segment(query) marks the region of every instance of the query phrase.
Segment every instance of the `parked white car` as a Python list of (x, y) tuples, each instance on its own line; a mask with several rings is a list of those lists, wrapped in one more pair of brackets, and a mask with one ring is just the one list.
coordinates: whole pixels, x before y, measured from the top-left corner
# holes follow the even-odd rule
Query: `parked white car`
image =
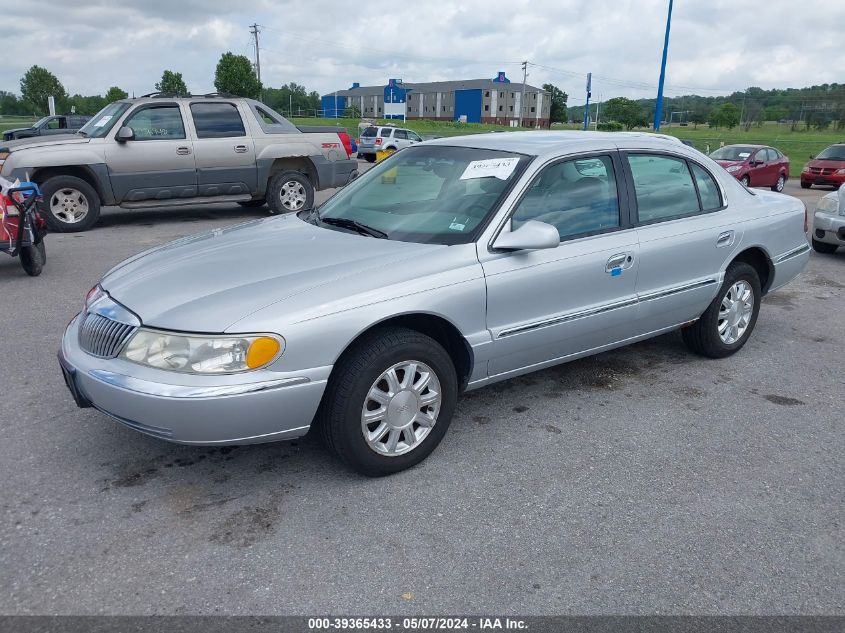
[(422, 142), (422, 138), (412, 130), (390, 126), (373, 126), (365, 129), (361, 134), (358, 149), (358, 157), (364, 158), (369, 162), (375, 162), (377, 151), (382, 150), (393, 151), (403, 149)]
[(824, 196), (818, 202), (814, 216), (812, 239), (813, 248), (818, 252), (829, 254), (833, 253), (841, 246), (845, 246), (845, 187), (840, 187), (839, 189)]

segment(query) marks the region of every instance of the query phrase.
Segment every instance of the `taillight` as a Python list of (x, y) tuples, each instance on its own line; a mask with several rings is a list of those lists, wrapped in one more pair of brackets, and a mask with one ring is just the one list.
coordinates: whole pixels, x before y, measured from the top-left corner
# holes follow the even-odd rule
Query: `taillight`
[(348, 157), (352, 156), (352, 146), (350, 137), (346, 131), (338, 131), (338, 135), (344, 147)]
[(377, 145), (381, 145), (382, 143), (382, 139), (379, 137), (378, 136), (375, 140), (375, 144)]

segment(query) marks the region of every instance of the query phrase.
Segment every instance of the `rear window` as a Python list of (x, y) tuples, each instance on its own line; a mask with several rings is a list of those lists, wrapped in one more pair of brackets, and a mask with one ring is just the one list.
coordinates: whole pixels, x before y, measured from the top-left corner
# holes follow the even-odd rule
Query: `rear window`
[(382, 128), (381, 132), (381, 136), (384, 138), (388, 138), (392, 136), (393, 129), (391, 128)]
[(215, 138), (238, 137), (246, 135), (244, 125), (236, 106), (230, 103), (192, 103), (191, 110), (198, 139), (199, 138)]
[(362, 133), (361, 134), (362, 137), (376, 137), (378, 132), (378, 129), (374, 127), (369, 127), (365, 129), (364, 129)]

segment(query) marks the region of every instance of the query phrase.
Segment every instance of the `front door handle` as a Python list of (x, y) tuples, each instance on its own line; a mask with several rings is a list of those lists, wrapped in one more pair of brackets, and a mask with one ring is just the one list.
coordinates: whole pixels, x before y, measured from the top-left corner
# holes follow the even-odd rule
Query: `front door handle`
[(191, 149), (188, 147), (178, 147), (175, 152), (179, 155), (187, 155), (191, 154)]
[(606, 267), (606, 272), (613, 274), (613, 271), (617, 270), (621, 271), (624, 268), (628, 268), (631, 264), (634, 258), (628, 253), (620, 253), (612, 256), (607, 260)]
[(236, 145), (233, 150), (237, 153), (243, 153), (247, 152), (248, 149), (246, 145)]
[(716, 247), (719, 248), (728, 246), (732, 244), (734, 235), (734, 231), (726, 231), (719, 234), (716, 243)]

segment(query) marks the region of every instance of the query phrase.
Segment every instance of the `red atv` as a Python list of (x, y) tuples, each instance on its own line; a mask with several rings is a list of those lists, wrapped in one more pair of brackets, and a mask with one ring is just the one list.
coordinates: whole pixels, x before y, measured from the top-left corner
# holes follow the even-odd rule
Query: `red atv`
[(37, 211), (36, 205), (42, 195), (36, 183), (20, 183), (19, 186), (11, 188), (0, 194), (0, 252), (7, 252), (11, 257), (20, 256), (21, 264), (27, 274), (31, 276), (39, 276), (46, 261), (46, 252), (43, 239), (46, 231), (46, 224)]

